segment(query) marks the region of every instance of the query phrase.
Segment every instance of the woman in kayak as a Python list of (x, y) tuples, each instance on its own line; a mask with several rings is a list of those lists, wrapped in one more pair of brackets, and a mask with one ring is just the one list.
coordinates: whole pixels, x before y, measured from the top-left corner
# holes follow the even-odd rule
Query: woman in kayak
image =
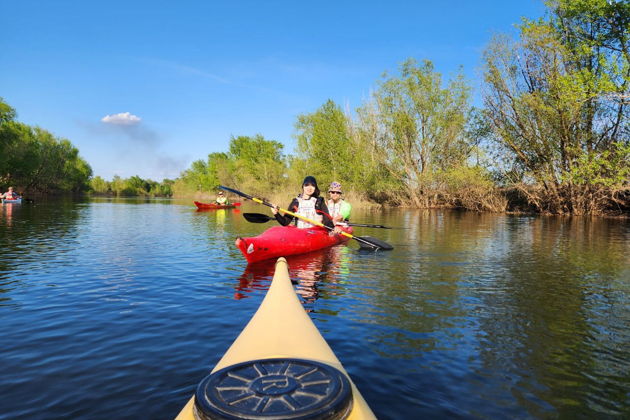
[(0, 194), (0, 198), (4, 199), (13, 200), (19, 198), (18, 194), (14, 192), (14, 191), (13, 187), (9, 187), (7, 192), (3, 194)]
[(223, 205), (228, 205), (229, 203), (229, 202), (223, 191), (219, 191), (216, 200), (216, 204)]
[(330, 199), (327, 204), (328, 209), (330, 210), (330, 214), (333, 219), (333, 221), (336, 225), (347, 226), (347, 222), (349, 221), (351, 210), (351, 205), (342, 198), (342, 193), (343, 195), (341, 184), (337, 182), (332, 182), (329, 187), (328, 191)]
[[(311, 176), (306, 176), (302, 184), (302, 193), (292, 200), (288, 208), (290, 211), (304, 217), (318, 222), (335, 229), (335, 233), (341, 232), (340, 228), (335, 227), (333, 221), (328, 215), (329, 212), (323, 197), (320, 197), (320, 192), (315, 177)], [(278, 222), (285, 227), (293, 221), (294, 217), (288, 214), (281, 214), (278, 210), (278, 206), (274, 205), (271, 210)], [(300, 219), (296, 219), (296, 226), (301, 229), (312, 228), (312, 224)]]

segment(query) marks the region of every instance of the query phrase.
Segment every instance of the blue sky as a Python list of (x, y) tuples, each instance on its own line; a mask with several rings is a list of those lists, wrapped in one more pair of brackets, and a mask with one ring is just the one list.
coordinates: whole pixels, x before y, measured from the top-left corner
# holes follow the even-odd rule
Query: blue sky
[(481, 54), (494, 32), (517, 33), (514, 27), (523, 15), (532, 19), (545, 13), (542, 0), (360, 1), (167, 1), (63, 1), (0, 0), (0, 96), (18, 111), (18, 121), (45, 128), (57, 136), (69, 139), (93, 168), (94, 174), (110, 179), (116, 174), (125, 178), (135, 175), (156, 180), (176, 177), (196, 159), (205, 159), (210, 152), (227, 151), (231, 136), (262, 134), (267, 139), (283, 142), (286, 153), (293, 153), (296, 116), (315, 111), (329, 98), (351, 112), (364, 103), (384, 72), (394, 73), (406, 58), (430, 59), (446, 80), (461, 66), (479, 98)]

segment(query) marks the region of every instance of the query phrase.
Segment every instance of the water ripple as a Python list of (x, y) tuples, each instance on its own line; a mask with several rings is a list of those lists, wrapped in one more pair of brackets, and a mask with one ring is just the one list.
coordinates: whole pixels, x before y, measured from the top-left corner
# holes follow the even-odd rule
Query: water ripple
[[(395, 244), (393, 252), (362, 252), (352, 243), (302, 256), (289, 257), (290, 274), (304, 307), (343, 363), (379, 418), (475, 418), (622, 417), (629, 412), (630, 284), (629, 250), (630, 228), (626, 222), (389, 210), (379, 214), (357, 211), (357, 220), (408, 228), (388, 231), (357, 230)], [(273, 261), (248, 266), (233, 245), (234, 237), (260, 234), (267, 226), (250, 224), (234, 211), (196, 212), (190, 203), (164, 200), (85, 201), (52, 203), (0, 212), (0, 349), (0, 405), (3, 418), (173, 418), (205, 374), (216, 363), (258, 307), (273, 276)]]

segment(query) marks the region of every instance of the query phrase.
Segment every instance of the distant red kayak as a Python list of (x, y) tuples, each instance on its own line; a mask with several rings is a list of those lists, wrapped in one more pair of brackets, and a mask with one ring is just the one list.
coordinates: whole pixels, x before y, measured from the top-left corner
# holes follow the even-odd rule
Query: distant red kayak
[(222, 205), (211, 203), (203, 203), (196, 201), (194, 201), (194, 203), (198, 209), (202, 210), (219, 209), (224, 209), (233, 208), (238, 206), (242, 203), (235, 203), (226, 205)]
[[(260, 235), (254, 237), (238, 238), (236, 244), (246, 259), (248, 263), (252, 263), (273, 258), (283, 257), (305, 253), (336, 245), (349, 240), (350, 239), (342, 235), (330, 235), (327, 229), (320, 227), (314, 227), (306, 229), (300, 229), (294, 226), (275, 226), (268, 229)], [(345, 232), (352, 234), (352, 227), (344, 228)]]

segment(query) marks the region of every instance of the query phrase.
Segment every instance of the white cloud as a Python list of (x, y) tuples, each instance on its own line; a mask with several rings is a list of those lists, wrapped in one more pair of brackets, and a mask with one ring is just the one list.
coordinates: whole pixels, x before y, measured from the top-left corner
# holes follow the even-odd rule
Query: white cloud
[(101, 119), (102, 122), (107, 124), (122, 125), (128, 126), (133, 125), (140, 124), (141, 118), (128, 112), (115, 114), (107, 115)]

